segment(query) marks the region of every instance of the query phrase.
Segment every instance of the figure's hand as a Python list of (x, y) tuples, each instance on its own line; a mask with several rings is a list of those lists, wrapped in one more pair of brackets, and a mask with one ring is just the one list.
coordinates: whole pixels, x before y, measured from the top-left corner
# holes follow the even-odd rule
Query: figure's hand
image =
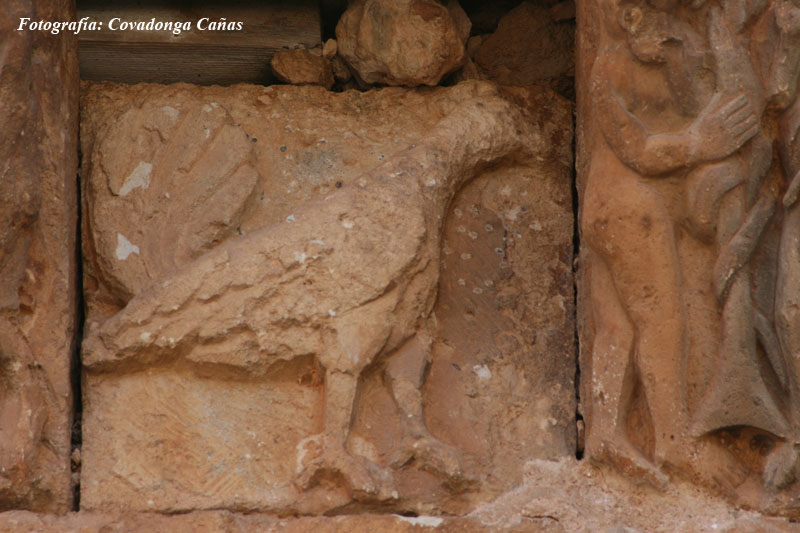
[(724, 98), (719, 92), (712, 99), (695, 121), (689, 132), (692, 153), (696, 162), (711, 161), (721, 159), (735, 152), (758, 132), (759, 121), (752, 104), (743, 94), (730, 98)]

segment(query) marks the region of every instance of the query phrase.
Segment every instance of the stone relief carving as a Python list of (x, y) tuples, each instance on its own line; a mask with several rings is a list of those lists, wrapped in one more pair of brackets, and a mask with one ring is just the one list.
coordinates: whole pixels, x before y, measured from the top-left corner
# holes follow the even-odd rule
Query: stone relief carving
[(611, 463), (632, 477), (663, 485), (671, 472), (687, 475), (753, 505), (765, 505), (762, 497), (794, 481), (797, 433), (797, 309), (798, 285), (795, 145), (797, 129), (796, 89), (800, 58), (800, 6), (790, 0), (758, 1), (596, 0), (583, 8), (596, 15), (597, 50), (586, 49), (583, 95), (591, 111), (582, 124), (587, 161), (583, 166), (581, 226), (586, 264), (583, 288), (585, 363), (590, 372), (584, 391), (588, 414), (587, 453), (597, 461)]
[[(546, 164), (568, 170), (570, 144), (552, 144), (548, 137), (569, 141), (559, 133), (568, 124), (568, 106), (546, 90), (502, 93), (489, 83), (469, 83), (428, 96), (407, 92), (338, 96), (316, 89), (94, 88), (85, 118), (83, 231), (89, 326), (81, 351), (85, 371), (83, 506), (131, 505), (123, 490), (132, 490), (159, 509), (229, 507), (318, 512), (355, 502), (394, 502), (431, 476), (439, 493), (459, 494), (480, 484), (463, 451), (433, 435), (422, 389), (428, 374), (442, 382), (442, 371), (432, 369), (431, 351), (469, 353), (472, 346), (435, 341), (451, 325), (473, 316), (463, 336), (485, 352), (511, 357), (528, 345), (515, 329), (523, 311), (538, 322), (510, 284), (525, 271), (509, 265), (508, 243), (523, 238), (518, 230), (506, 237), (508, 221), (527, 220), (528, 205), (510, 207), (502, 222), (487, 207), (502, 202), (475, 199), (456, 231), (444, 229), (457, 193), (478, 174), (496, 172), (511, 203), (512, 185), (527, 195), (528, 179), (524, 172), (509, 182), (505, 168)], [(118, 397), (147, 398), (140, 411), (174, 417), (159, 453), (173, 453), (168, 442), (184, 438), (193, 442), (181, 452), (192, 455), (185, 472), (159, 472), (131, 452), (122, 451), (128, 441), (147, 442), (160, 434), (141, 420), (122, 428)], [(497, 426), (508, 432), (519, 420), (532, 424), (533, 410), (560, 410), (530, 449), (570, 451), (569, 388), (560, 376), (551, 399)], [(364, 137), (384, 107), (414, 109), (426, 125), (393, 111), (412, 128), (396, 145)], [(471, 261), (458, 281), (442, 290), (445, 303), (453, 309), (434, 314), (441, 269)], [(388, 390), (398, 424), (362, 412), (372, 408), (386, 409), (375, 388), (382, 383)], [(547, 330), (539, 333), (562, 363), (551, 365), (550, 375), (569, 375), (570, 363)], [(464, 369), (476, 381), (493, 380), (489, 358)], [(564, 248), (569, 249), (569, 216), (554, 217)], [(533, 109), (549, 109), (567, 121), (531, 121)], [(561, 310), (567, 316), (569, 276), (560, 275)], [(502, 387), (524, 390), (534, 386), (520, 374)], [(187, 451), (206, 444), (195, 432), (221, 424), (226, 430), (208, 431), (207, 445), (202, 452)], [(120, 109), (117, 120), (104, 120), (103, 104)], [(364, 438), (379, 424), (384, 445)], [(108, 476), (126, 480), (123, 489), (109, 488)], [(567, 180), (561, 215), (569, 214)], [(223, 406), (201, 398), (232, 398)], [(331, 117), (307, 110), (327, 106)], [(569, 259), (552, 272), (569, 272)], [(463, 398), (448, 409), (457, 417)], [(519, 408), (512, 396), (502, 410)]]
[[(77, 154), (67, 149), (76, 141), (77, 117), (63, 108), (77, 102), (76, 60), (68, 55), (75, 42), (71, 37), (57, 43), (45, 41), (32, 32), (14, 32), (20, 16), (69, 16), (66, 3), (13, 0), (5, 4), (0, 15), (0, 121), (4, 125), (0, 132), (0, 509), (22, 507), (44, 511), (64, 510), (71, 503), (69, 461), (71, 413), (70, 367), (71, 345), (76, 308), (74, 240), (76, 187), (74, 182)], [(57, 230), (45, 232), (42, 227), (58, 226)]]
[(20, 291), (28, 259), (32, 227), (38, 216), (41, 200), (41, 194), (35, 154), (26, 142), (25, 135), (33, 136), (36, 110), (35, 96), (30, 90), (33, 73), (29, 67), (32, 51), (32, 38), (26, 34), (16, 34), (10, 30), (12, 20), (7, 21), (0, 19), (0, 27), (4, 30), (0, 46), (4, 53), (0, 61), (0, 85), (6, 89), (3, 96), (6, 103), (0, 109), (0, 120), (9, 125), (0, 132), (0, 160), (2, 164), (2, 178), (0, 182), (0, 202), (4, 206), (0, 213), (0, 295), (0, 407), (4, 438), (0, 440), (0, 494), (9, 499), (17, 497), (25, 478), (23, 461), (35, 454), (42, 428), (41, 415), (35, 407), (41, 400), (42, 389), (31, 374), (33, 359), (19, 329)]

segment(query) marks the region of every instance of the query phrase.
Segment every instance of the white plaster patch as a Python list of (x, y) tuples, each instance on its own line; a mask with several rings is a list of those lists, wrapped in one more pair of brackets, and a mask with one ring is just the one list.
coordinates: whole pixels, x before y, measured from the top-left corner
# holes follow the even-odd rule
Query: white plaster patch
[(144, 189), (148, 189), (150, 182), (150, 178), (152, 170), (152, 164), (147, 162), (141, 161), (129, 176), (127, 176), (119, 193), (120, 197), (126, 195), (136, 188), (140, 187)]
[(173, 107), (167, 105), (162, 107), (161, 110), (168, 116), (173, 120), (177, 119), (180, 113), (178, 110)]
[(303, 252), (295, 252), (295, 260), (301, 264), (304, 264), (305, 260), (307, 259), (307, 255)]
[(294, 222), (295, 222), (295, 218), (294, 214), (290, 214), (290, 215), (285, 218), (287, 219), (285, 219), (287, 223)]
[(125, 260), (133, 253), (140, 254), (140, 250), (139, 247), (131, 243), (126, 237), (119, 233), (118, 233), (117, 237), (117, 241), (116, 256), (119, 260)]
[(307, 446), (311, 443), (314, 447), (319, 448), (321, 444), (321, 435), (312, 435), (301, 440), (296, 446), (296, 473), (299, 474), (303, 471), (305, 458), (309, 452)]
[(492, 374), (488, 366), (484, 364), (484, 365), (473, 365), (473, 371), (478, 377), (481, 380), (491, 379)]
[(344, 220), (342, 223), (342, 227), (343, 227), (346, 229), (352, 229), (354, 226), (353, 222), (348, 220)]
[(400, 520), (411, 524), (415, 526), (428, 527), (432, 527), (434, 528), (439, 526), (443, 523), (443, 519), (439, 517), (428, 516), (408, 517), (403, 516), (399, 515), (394, 515)]

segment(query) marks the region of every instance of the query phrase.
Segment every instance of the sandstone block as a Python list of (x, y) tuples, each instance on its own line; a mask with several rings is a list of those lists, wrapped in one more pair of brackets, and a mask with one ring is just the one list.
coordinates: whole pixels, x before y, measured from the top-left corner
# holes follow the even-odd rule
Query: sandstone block
[(322, 56), (327, 59), (331, 60), (337, 55), (338, 49), (338, 42), (334, 39), (327, 39), (323, 45)]
[(281, 81), (296, 85), (319, 85), (329, 89), (333, 86), (334, 80), (330, 62), (327, 56), (315, 55), (305, 49), (297, 49), (295, 50), (283, 50), (276, 52), (271, 61), (272, 70)]
[(339, 53), (364, 82), (371, 84), (377, 83), (398, 86), (437, 85), (444, 75), (459, 68), (465, 60), (464, 44), (469, 34), (469, 19), (455, 0), (445, 6), (434, 0), (358, 0), (350, 5), (339, 21), (336, 30)]
[(563, 89), (568, 83), (562, 79), (573, 75), (574, 67), (574, 24), (567, 22), (555, 22), (548, 7), (537, 2), (525, 1), (510, 11), (500, 19), (497, 30), (485, 38), (472, 58), (486, 79), (492, 80), (504, 85), (525, 85), (554, 82), (556, 87)]
[(317, 513), (352, 505), (418, 512), (456, 514), (520, 481), (520, 467), (529, 458), (558, 458), (574, 454), (574, 349), (572, 331), (571, 105), (547, 89), (501, 90), (487, 83), (467, 83), (448, 89), (330, 93), (318, 87), (87, 86), (83, 97), (84, 249), (87, 325), (83, 352), (85, 390), (82, 507), (173, 512), (201, 509)]
[[(0, 529), (6, 533), (149, 533), (153, 531), (167, 531), (174, 533), (212, 532), (217, 533), (366, 533), (377, 531), (389, 533), (444, 532), (456, 530), (466, 533), (487, 533), (496, 529), (486, 527), (472, 520), (460, 518), (427, 516), (409, 517), (394, 515), (365, 514), (330, 517), (277, 518), (273, 516), (253, 514), (237, 514), (225, 511), (207, 511), (169, 516), (153, 513), (123, 514), (75, 513), (61, 517), (36, 515), (28, 512), (16, 512), (0, 513)], [(526, 527), (518, 527), (508, 530), (520, 533), (527, 532), (558, 531), (562, 529), (549, 527), (547, 519), (529, 519)]]
[(76, 282), (77, 148), (77, 110), (78, 80), (75, 38), (71, 36), (53, 36), (45, 32), (15, 31), (21, 17), (50, 20), (69, 20), (73, 15), (72, 2), (53, 0), (40, 1), (8, 0), (0, 17), (0, 85), (3, 94), (0, 104), (0, 284), (0, 509), (22, 508), (53, 512), (65, 512), (72, 503), (70, 480), (70, 430), (72, 422), (71, 360), (73, 355), (77, 308)]

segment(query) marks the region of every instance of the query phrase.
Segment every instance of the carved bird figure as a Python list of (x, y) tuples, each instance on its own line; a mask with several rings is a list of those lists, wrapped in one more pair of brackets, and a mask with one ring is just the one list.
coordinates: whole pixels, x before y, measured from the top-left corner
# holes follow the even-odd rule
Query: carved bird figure
[(464, 102), (438, 123), (428, 135), (340, 189), (302, 205), (287, 221), (230, 239), (133, 297), (119, 313), (89, 332), (83, 347), (83, 364), (97, 370), (122, 371), (178, 360), (210, 368), (219, 367), (253, 376), (266, 374), (274, 363), (312, 354), (324, 369), (324, 429), (315, 439), (319, 450), (298, 460), (296, 484), (302, 489), (312, 487), (322, 471), (342, 475), (356, 498), (389, 498), (393, 490), (390, 474), (371, 462), (348, 451), (347, 442), (362, 371), (380, 356), (393, 357), (387, 368), (387, 380), (407, 427), (408, 437), (396, 456), (399, 465), (412, 457), (452, 478), (462, 475), (455, 450), (434, 438), (424, 424), (420, 390), (430, 345), (426, 329), (436, 296), (442, 228), (449, 203), (464, 184), (488, 165), (519, 156), (532, 147), (539, 151), (544, 142), (518, 108), (487, 83), (469, 83), (458, 87)]

